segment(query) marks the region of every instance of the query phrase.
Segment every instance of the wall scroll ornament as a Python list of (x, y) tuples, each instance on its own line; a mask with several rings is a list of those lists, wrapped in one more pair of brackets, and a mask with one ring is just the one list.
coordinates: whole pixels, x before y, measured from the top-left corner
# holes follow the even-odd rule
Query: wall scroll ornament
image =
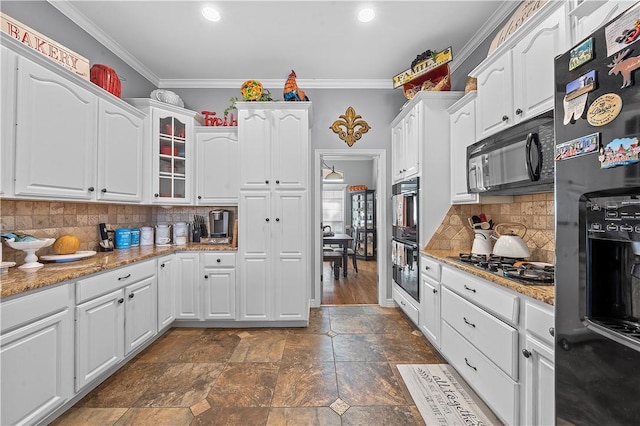
[(361, 138), (363, 134), (368, 132), (371, 128), (366, 121), (362, 119), (361, 115), (356, 114), (355, 110), (350, 105), (347, 109), (345, 114), (340, 115), (338, 120), (334, 121), (330, 128), (338, 135), (340, 139), (346, 142), (350, 148), (355, 142)]

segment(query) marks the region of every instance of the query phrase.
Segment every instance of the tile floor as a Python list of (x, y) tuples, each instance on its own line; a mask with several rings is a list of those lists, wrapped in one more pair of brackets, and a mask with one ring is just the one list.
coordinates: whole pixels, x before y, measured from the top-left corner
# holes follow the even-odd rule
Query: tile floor
[(395, 365), (409, 363), (445, 363), (441, 357), (398, 309), (364, 306), (330, 306), (311, 310), (310, 326), (306, 328), (268, 329), (220, 329), (174, 328), (169, 331), (55, 421), (55, 425), (332, 425), (425, 425), (405, 386)]

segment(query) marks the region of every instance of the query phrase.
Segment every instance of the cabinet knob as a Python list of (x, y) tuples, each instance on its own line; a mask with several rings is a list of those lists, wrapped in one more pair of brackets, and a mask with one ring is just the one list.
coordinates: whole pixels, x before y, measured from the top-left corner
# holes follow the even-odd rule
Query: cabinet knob
[(269, 184), (269, 180), (265, 180), (265, 184)]
[(196, 197), (200, 200), (201, 198), (202, 200), (202, 196), (198, 195), (200, 196)]
[(551, 336), (555, 336), (555, 329), (554, 327), (550, 327), (548, 330), (548, 331)]
[(276, 180), (276, 184), (279, 184), (281, 182), (278, 180)]
[(88, 190), (90, 192), (94, 192), (95, 190), (96, 189), (92, 186), (93, 187), (89, 187)]
[(271, 220), (268, 218), (265, 219), (267, 223), (268, 222)]
[(434, 288), (433, 291), (434, 295), (435, 294), (439, 291), (438, 290)]
[(519, 108), (518, 109), (517, 108), (515, 112), (516, 114), (517, 115), (521, 115), (523, 112), (523, 110)]
[(119, 277), (118, 280), (119, 281), (127, 279), (132, 275), (130, 274), (127, 275), (123, 277)]
[(522, 353), (525, 358), (529, 358), (531, 356), (531, 352), (529, 350), (525, 349), (524, 350), (523, 348)]
[(219, 257), (216, 261), (217, 263), (221, 263), (221, 259)]
[(429, 271), (431, 268), (429, 266), (425, 266), (425, 270)]
[(124, 303), (124, 298), (120, 298), (119, 300), (118, 298), (118, 303), (120, 304)]
[(509, 117), (507, 115), (503, 115), (502, 120), (503, 121), (505, 122), (509, 120)]
[(156, 197), (159, 197), (159, 195), (160, 194), (156, 193), (155, 192), (154, 197), (158, 198)]
[(278, 218), (275, 219), (277, 223), (278, 222), (281, 220)]
[(102, 193), (106, 193), (107, 191), (107, 189), (106, 188), (102, 188), (101, 191)]
[(204, 278), (207, 279), (208, 279), (209, 276), (208, 275), (204, 275)]
[(162, 267), (160, 268), (164, 268), (165, 266), (165, 265), (163, 262), (160, 266)]
[(130, 293), (128, 297), (129, 299), (133, 299), (135, 295), (135, 293)]

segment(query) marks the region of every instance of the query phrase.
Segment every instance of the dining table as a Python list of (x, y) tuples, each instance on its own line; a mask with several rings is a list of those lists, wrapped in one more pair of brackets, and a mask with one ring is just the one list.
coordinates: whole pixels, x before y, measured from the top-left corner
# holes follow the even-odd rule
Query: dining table
[(332, 235), (323, 235), (323, 245), (338, 245), (342, 248), (343, 252), (342, 260), (343, 270), (343, 276), (347, 277), (348, 254), (347, 250), (350, 244), (353, 240), (353, 237), (345, 233), (335, 233)]

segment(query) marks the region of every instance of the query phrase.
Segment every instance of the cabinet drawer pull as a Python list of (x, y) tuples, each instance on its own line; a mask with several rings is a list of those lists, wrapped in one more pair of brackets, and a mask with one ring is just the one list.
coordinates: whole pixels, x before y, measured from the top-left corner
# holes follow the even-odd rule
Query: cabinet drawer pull
[(463, 317), (464, 322), (468, 325), (474, 328), (476, 327), (476, 325), (470, 322), (465, 318), (467, 317)]
[(406, 306), (406, 303), (403, 301), (400, 302), (402, 306)]
[(118, 298), (118, 303), (120, 304), (124, 303), (124, 298), (120, 298), (119, 300)]
[(550, 327), (548, 331), (551, 336), (555, 336), (555, 331), (554, 327)]
[(118, 280), (119, 281), (127, 279), (131, 277), (131, 274), (129, 274), (123, 277), (119, 277)]
[(467, 290), (471, 292), (476, 293), (476, 290), (467, 286), (466, 285), (465, 283), (464, 288)]
[(529, 350), (525, 349), (524, 350), (523, 348), (522, 353), (525, 358), (529, 358), (531, 356), (531, 352)]
[(465, 362), (467, 365), (468, 366), (474, 370), (477, 371), (477, 368), (469, 363), (468, 359), (465, 356)]
[(133, 299), (135, 295), (135, 293), (130, 293), (128, 297), (129, 299)]

